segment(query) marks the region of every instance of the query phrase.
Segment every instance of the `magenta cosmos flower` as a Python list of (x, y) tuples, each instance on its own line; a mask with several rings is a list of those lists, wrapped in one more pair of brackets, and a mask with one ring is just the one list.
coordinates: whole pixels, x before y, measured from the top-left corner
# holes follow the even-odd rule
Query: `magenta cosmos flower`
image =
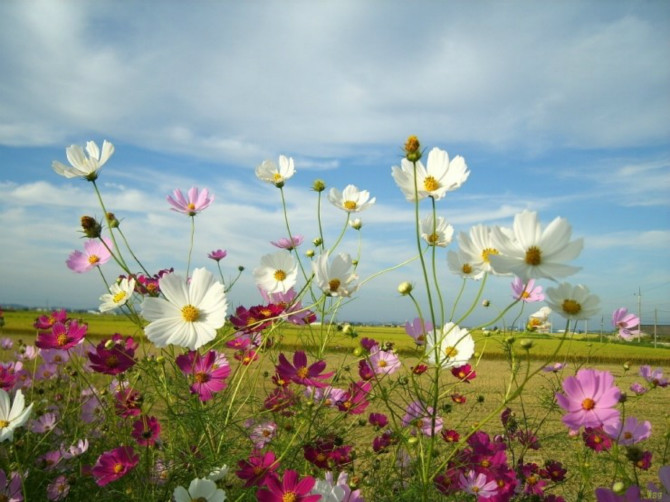
[(129, 336), (124, 339), (120, 334), (115, 334), (111, 338), (101, 341), (95, 348), (87, 354), (90, 361), (90, 368), (97, 372), (112, 375), (116, 375), (124, 372), (128, 369), (136, 364), (135, 356), (135, 351), (139, 345)]
[(544, 301), (545, 297), (542, 291), (542, 287), (540, 286), (535, 287), (535, 279), (530, 279), (526, 284), (517, 276), (511, 285), (514, 299), (527, 303)]
[(230, 374), (230, 367), (227, 360), (224, 355), (212, 350), (201, 356), (197, 351), (191, 351), (187, 354), (181, 355), (176, 358), (176, 363), (185, 375), (192, 375), (193, 382), (190, 388), (192, 394), (198, 394), (201, 401), (205, 402), (212, 399), (214, 392), (218, 392), (224, 389), (227, 385), (225, 380)]
[(302, 385), (322, 388), (328, 385), (322, 381), (331, 377), (334, 372), (322, 374), (326, 366), (326, 362), (322, 360), (314, 363), (308, 367), (307, 364), (307, 357), (304, 351), (296, 351), (293, 357), (293, 365), (290, 364), (282, 352), (279, 355), (279, 363), (276, 367), (277, 372), (281, 378), (292, 381), (295, 383)]
[(56, 322), (50, 332), (39, 332), (35, 345), (41, 349), (52, 349), (67, 350), (79, 344), (84, 338), (87, 332), (87, 324), (78, 324), (77, 320), (72, 320), (66, 323)]
[(209, 253), (208, 256), (211, 259), (217, 262), (218, 262), (227, 256), (227, 250), (218, 249)]
[(247, 460), (240, 460), (238, 463), (238, 469), (235, 473), (241, 480), (246, 480), (245, 487), (256, 486), (262, 486), (266, 484), (269, 479), (274, 479), (276, 475), (274, 471), (278, 468), (278, 463), (274, 452), (270, 451), (264, 452), (254, 451)]
[(149, 416), (141, 415), (133, 424), (133, 430), (131, 434), (140, 446), (152, 446), (155, 444), (159, 437), (161, 429), (160, 424), (155, 416)]
[(559, 406), (567, 412), (562, 419), (563, 423), (572, 429), (577, 430), (581, 427), (597, 427), (616, 422), (619, 418), (619, 411), (614, 408), (618, 403), (621, 393), (618, 387), (614, 386), (614, 380), (611, 372), (588, 369), (580, 369), (575, 376), (567, 377), (562, 384), (564, 393), (557, 393), (556, 396)]
[(629, 314), (626, 308), (619, 308), (614, 311), (612, 315), (612, 324), (618, 331), (619, 336), (624, 340), (629, 341), (640, 335), (640, 330), (634, 328), (639, 327), (640, 321), (639, 317), (631, 313)]
[(174, 190), (172, 195), (167, 196), (168, 203), (173, 206), (171, 210), (185, 214), (189, 216), (194, 216), (208, 207), (214, 201), (214, 196), (209, 193), (207, 189), (203, 189), (201, 191), (196, 187), (192, 187), (188, 192), (188, 193), (186, 198), (179, 188)]
[(105, 245), (100, 240), (94, 239), (89, 240), (84, 243), (84, 252), (77, 250), (70, 254), (66, 262), (68, 268), (77, 273), (82, 273), (90, 271), (95, 267), (106, 263), (111, 257), (110, 249), (112, 248), (112, 243), (109, 239), (104, 238)]
[(139, 461), (139, 455), (136, 455), (132, 447), (120, 447), (104, 453), (98, 458), (96, 463), (91, 472), (98, 486), (104, 486), (123, 477), (132, 469), (136, 466)]
[(307, 476), (301, 479), (298, 473), (292, 470), (286, 470), (281, 481), (275, 478), (268, 478), (265, 489), (258, 490), (256, 494), (257, 498), (260, 502), (316, 502), (322, 499), (320, 494), (310, 494), (311, 491), (315, 484), (315, 480), (312, 476)]

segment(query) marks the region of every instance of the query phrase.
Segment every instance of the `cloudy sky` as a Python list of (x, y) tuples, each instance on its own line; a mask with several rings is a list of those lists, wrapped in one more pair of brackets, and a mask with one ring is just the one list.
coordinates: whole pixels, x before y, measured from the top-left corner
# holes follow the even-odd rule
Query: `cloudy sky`
[[(98, 274), (74, 274), (64, 265), (68, 254), (83, 247), (78, 221), (84, 213), (100, 219), (102, 212), (88, 182), (62, 178), (51, 170), (52, 160), (64, 162), (67, 145), (110, 140), (117, 149), (98, 179), (108, 209), (116, 213), (135, 252), (151, 271), (171, 266), (184, 273), (190, 232), (189, 218), (170, 211), (164, 197), (176, 188), (205, 187), (215, 194), (215, 204), (197, 216), (193, 264), (216, 270), (206, 253), (216, 248), (227, 249), (223, 275), (231, 279), (240, 265), (247, 269), (230, 295), (231, 307), (260, 303), (251, 272), (262, 255), (276, 250), (268, 242), (286, 236), (278, 190), (254, 178), (254, 166), (283, 154), (295, 158), (297, 173), (284, 188), (292, 231), (304, 235), (303, 253), (317, 234), (316, 197), (309, 187), (317, 177), (340, 189), (352, 183), (376, 196), (376, 205), (357, 216), (364, 221), (359, 272), (362, 280), (414, 256), (413, 210), (391, 178), (391, 166), (399, 164), (405, 138), (416, 133), (426, 149), (435, 146), (464, 157), (472, 173), (465, 185), (438, 202), (438, 210), (460, 233), (476, 223), (511, 226), (514, 215), (525, 208), (537, 211), (545, 225), (559, 215), (571, 221), (574, 237), (584, 237), (586, 247), (574, 264), (584, 268), (567, 281), (586, 285), (601, 298), (606, 330), (614, 308), (642, 309), (644, 322), (670, 323), (670, 65), (670, 3), (664, 1), (492, 2), (367, 1), (207, 2), (54, 1), (0, 3), (0, 244), (0, 305), (14, 303), (35, 306), (96, 307), (105, 288)], [(408, 280), (422, 286), (416, 263), (370, 279), (339, 315), (341, 321), (404, 321), (415, 316), (411, 303), (396, 293), (397, 283)], [(482, 297), (492, 301), (490, 309), (477, 308), (470, 324), (486, 321), (510, 300), (509, 278), (491, 278)], [(335, 241), (347, 215), (325, 202), (322, 213), (327, 241)], [(437, 259), (444, 297), (451, 306), (462, 283), (447, 271), (444, 249)], [(456, 313), (465, 312), (480, 283), (468, 283)], [(357, 254), (358, 234), (350, 229), (342, 241), (341, 250)], [(103, 269), (108, 278), (119, 272), (110, 264)], [(588, 328), (599, 329), (599, 314)]]

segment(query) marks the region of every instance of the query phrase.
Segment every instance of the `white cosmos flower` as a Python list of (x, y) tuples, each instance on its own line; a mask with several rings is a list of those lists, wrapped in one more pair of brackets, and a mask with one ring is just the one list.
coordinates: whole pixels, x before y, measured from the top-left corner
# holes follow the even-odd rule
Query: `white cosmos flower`
[(255, 172), (258, 179), (273, 184), (278, 187), (282, 187), (285, 181), (291, 178), (295, 173), (294, 163), (293, 158), (288, 158), (283, 155), (279, 155), (279, 165), (275, 164), (275, 162), (271, 160), (266, 160), (256, 167)]
[[(416, 189), (419, 201), (429, 196), (437, 200), (443, 198), (448, 191), (456, 190), (466, 181), (470, 173), (462, 156), (456, 156), (450, 163), (448, 153), (438, 148), (434, 148), (429, 152), (427, 163), (425, 167), (421, 161), (416, 161)], [(403, 157), (400, 167), (392, 166), (392, 176), (408, 201), (415, 201), (414, 163)]]
[(131, 278), (123, 278), (119, 283), (115, 283), (110, 286), (110, 293), (102, 295), (99, 299), (102, 302), (99, 308), (100, 312), (106, 312), (112, 310), (125, 304), (133, 294), (135, 287), (135, 280)]
[[(491, 228), (481, 224), (472, 226), (468, 234), (461, 232), (458, 237), (459, 248), (468, 258), (469, 263), (475, 268), (487, 272), (492, 272), (498, 275), (504, 275), (493, 270), (490, 263), (490, 256), (500, 254), (493, 241)], [(503, 228), (498, 229), (506, 235), (511, 236), (511, 230)]]
[(482, 278), (485, 272), (480, 265), (474, 264), (472, 256), (459, 249), (458, 251), (454, 251), (450, 250), (447, 255), (447, 260), (449, 268), (452, 272), (464, 278), (478, 280)]
[(429, 245), (434, 246), (445, 247), (450, 244), (453, 236), (454, 230), (452, 226), (446, 222), (445, 218), (438, 216), (436, 220), (434, 220), (433, 215), (430, 214), (421, 220), (420, 225), (421, 236)]
[(579, 285), (573, 286), (568, 283), (562, 283), (556, 288), (546, 288), (546, 303), (558, 314), (567, 319), (582, 320), (586, 320), (595, 315), (600, 311), (600, 300), (598, 296), (591, 294), (588, 288), (583, 285)]
[(283, 250), (270, 254), (264, 255), (261, 259), (261, 265), (252, 272), (257, 285), (266, 292), (271, 294), (280, 292), (285, 293), (296, 284), (297, 276), (297, 263), (289, 251)]
[(329, 253), (325, 252), (312, 263), (316, 283), (322, 291), (331, 296), (337, 296), (348, 297), (356, 291), (358, 287), (354, 282), (359, 278), (354, 271), (351, 255), (345, 253), (341, 253), (334, 257), (329, 264)]
[(12, 441), (15, 429), (22, 426), (26, 423), (30, 416), (33, 404), (31, 403), (26, 409), (24, 397), (20, 389), (16, 391), (13, 403), (10, 402), (9, 394), (4, 390), (0, 388), (0, 443), (6, 440)]
[(370, 199), (370, 193), (366, 190), (360, 190), (360, 192), (356, 186), (350, 184), (346, 186), (342, 192), (335, 188), (331, 188), (328, 197), (329, 201), (335, 206), (348, 212), (359, 212), (375, 204), (376, 198)]
[(57, 161), (52, 162), (52, 167), (56, 173), (68, 178), (81, 177), (91, 181), (97, 179), (97, 172), (107, 161), (114, 152), (114, 145), (104, 139), (101, 153), (95, 142), (91, 141), (87, 142), (86, 147), (87, 156), (79, 145), (72, 145), (66, 149), (66, 155), (71, 166), (67, 166)]
[(159, 286), (164, 298), (146, 297), (142, 304), (142, 316), (151, 323), (145, 327), (146, 337), (158, 347), (164, 347), (170, 344), (195, 350), (215, 338), (216, 330), (224, 326), (227, 310), (227, 302), (223, 284), (214, 279), (212, 273), (203, 268), (196, 268), (188, 284), (180, 275), (168, 274), (159, 279)]
[(191, 481), (188, 490), (181, 486), (177, 487), (173, 493), (173, 500), (176, 502), (190, 502), (194, 501), (211, 502), (224, 502), (227, 498), (224, 490), (217, 488), (216, 484), (213, 480), (197, 478)]
[(474, 340), (467, 330), (463, 329), (449, 321), (441, 330), (432, 330), (426, 336), (426, 345), (425, 352), (428, 362), (446, 369), (447, 368), (462, 366), (467, 363), (474, 353)]
[(491, 236), (493, 245), (501, 254), (489, 256), (491, 266), (496, 273), (501, 274), (513, 273), (525, 282), (530, 279), (545, 278), (554, 280), (558, 277), (563, 277), (574, 274), (582, 268), (568, 265), (562, 263), (577, 258), (583, 247), (583, 239), (570, 241), (572, 230), (570, 224), (563, 218), (557, 217), (543, 230), (535, 212), (525, 210), (515, 216), (513, 227), (511, 235), (499, 227), (493, 227)]

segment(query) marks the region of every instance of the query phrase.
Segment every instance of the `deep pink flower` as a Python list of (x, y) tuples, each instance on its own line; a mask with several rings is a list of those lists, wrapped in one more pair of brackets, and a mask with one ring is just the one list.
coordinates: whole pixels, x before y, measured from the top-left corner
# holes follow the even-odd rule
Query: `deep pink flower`
[(441, 435), (444, 441), (448, 443), (453, 443), (458, 442), (460, 438), (460, 434), (455, 430), (451, 429), (444, 429), (441, 431)]
[(614, 328), (618, 330), (619, 336), (624, 340), (629, 341), (639, 336), (641, 331), (633, 328), (639, 327), (640, 321), (639, 317), (631, 313), (629, 314), (626, 308), (619, 308), (614, 311), (612, 315), (612, 324)]
[(567, 471), (563, 466), (561, 462), (556, 461), (552, 460), (546, 460), (544, 468), (539, 470), (539, 473), (543, 478), (548, 479), (555, 483), (561, 482), (565, 480), (565, 476)]
[(147, 276), (143, 274), (139, 274), (136, 276), (135, 291), (139, 294), (154, 297), (158, 296), (160, 292), (159, 280), (163, 277), (174, 272), (173, 268), (168, 269), (163, 269), (152, 276)]
[(326, 366), (326, 362), (323, 360), (316, 362), (307, 367), (307, 357), (304, 351), (295, 351), (293, 358), (293, 365), (290, 364), (282, 352), (279, 355), (279, 362), (276, 366), (277, 373), (283, 378), (290, 380), (297, 384), (322, 388), (328, 385), (322, 381), (331, 377), (335, 372), (321, 374)]
[(316, 315), (310, 309), (304, 309), (300, 301), (297, 300), (297, 295), (294, 289), (292, 288), (285, 292), (280, 291), (273, 293), (269, 293), (262, 289), (259, 290), (263, 298), (268, 304), (274, 304), (282, 309), (287, 321), (297, 325), (311, 324), (317, 320)]
[(0, 389), (7, 391), (13, 389), (17, 381), (17, 373), (22, 369), (23, 365), (21, 362), (0, 362)]
[(107, 262), (111, 257), (110, 249), (112, 248), (112, 241), (107, 238), (104, 238), (105, 245), (99, 239), (90, 239), (84, 243), (84, 252), (77, 250), (72, 252), (69, 256), (66, 262), (67, 266), (75, 272), (80, 273), (88, 272), (94, 268)]
[(33, 325), (37, 330), (47, 330), (51, 329), (53, 325), (57, 322), (65, 323), (67, 319), (67, 313), (65, 309), (62, 309), (58, 311), (54, 311), (49, 315), (43, 315), (38, 317), (35, 321)]
[(136, 364), (134, 356), (138, 345), (130, 335), (124, 339), (120, 334), (115, 334), (111, 338), (103, 340), (91, 351), (87, 354), (90, 361), (90, 368), (95, 371), (103, 374), (116, 375), (122, 373)]
[(287, 387), (277, 387), (265, 398), (264, 405), (265, 409), (275, 412), (279, 412), (284, 415), (290, 416), (294, 413), (291, 409), (297, 402), (297, 397), (293, 391)]
[(419, 364), (413, 367), (412, 368), (412, 372), (417, 375), (420, 375), (424, 373), (428, 370), (428, 366), (424, 364)]
[(282, 249), (291, 250), (298, 247), (303, 242), (304, 238), (302, 235), (296, 235), (289, 238), (281, 238), (277, 241), (271, 241), (271, 244), (274, 246)]
[(115, 406), (118, 415), (125, 418), (132, 416), (137, 416), (141, 414), (141, 407), (143, 399), (140, 393), (129, 387), (121, 390), (115, 394), (116, 399)]
[(261, 489), (256, 492), (257, 499), (261, 502), (316, 502), (321, 499), (321, 495), (317, 494), (313, 495), (310, 493), (315, 484), (315, 480), (312, 476), (307, 476), (301, 479), (296, 471), (290, 470), (286, 470), (282, 480), (275, 478), (269, 478), (266, 484), (266, 489)]
[(244, 365), (247, 366), (258, 359), (258, 356), (255, 350), (250, 350), (244, 349), (246, 350), (239, 350), (234, 353), (234, 358), (239, 361)]
[(386, 415), (379, 413), (371, 413), (369, 416), (369, 423), (374, 426), (381, 428), (386, 427), (387, 424), (388, 426), (388, 419)]
[(347, 413), (356, 414), (362, 414), (370, 403), (367, 400), (367, 396), (373, 388), (369, 382), (356, 382), (351, 384), (346, 392), (341, 397), (337, 404), (339, 410)]
[(545, 297), (542, 291), (542, 287), (540, 286), (535, 287), (535, 279), (530, 279), (526, 284), (517, 276), (511, 285), (513, 293), (512, 297), (516, 300), (519, 300), (526, 303), (538, 302), (543, 301)]
[(523, 464), (521, 468), (521, 472), (525, 481), (523, 489), (523, 494), (539, 495), (543, 495), (547, 482), (539, 477), (539, 469), (537, 465), (533, 463)]
[(597, 427), (586, 427), (582, 435), (585, 445), (589, 448), (597, 452), (610, 450), (612, 445), (612, 440), (605, 432), (602, 426)]
[(564, 363), (557, 362), (543, 367), (543, 371), (548, 372), (552, 372), (556, 373), (561, 370), (565, 367)]
[[(407, 408), (401, 424), (406, 427), (411, 425), (422, 432), (425, 436), (432, 436), (443, 428), (443, 420), (440, 416), (435, 416), (434, 410), (431, 406), (426, 406), (419, 401), (413, 401)], [(434, 426), (433, 423), (433, 416), (434, 420)]]
[(623, 424), (618, 420), (604, 426), (604, 430), (609, 436), (620, 444), (630, 446), (650, 437), (651, 433), (651, 423), (648, 421), (641, 422), (634, 417), (628, 416)]
[(211, 259), (217, 262), (218, 262), (223, 259), (227, 256), (227, 250), (218, 249), (209, 253), (208, 256)]
[(475, 378), (476, 378), (476, 372), (472, 368), (470, 364), (466, 364), (458, 367), (453, 367), (451, 370), (452, 375), (464, 382), (467, 383)]
[(365, 359), (361, 359), (358, 364), (359, 368), (359, 376), (362, 380), (367, 381), (373, 379), (375, 374), (371, 367)]
[(661, 368), (656, 368), (658, 369), (652, 371), (650, 366), (646, 365), (641, 366), (639, 372), (642, 377), (654, 387), (660, 386), (661, 387), (666, 387), (668, 384), (668, 380), (663, 377), (663, 372)]
[(575, 376), (567, 377), (562, 384), (564, 393), (556, 393), (557, 404), (567, 412), (562, 419), (563, 423), (570, 428), (577, 430), (581, 427), (596, 427), (616, 421), (619, 417), (619, 411), (614, 408), (618, 403), (621, 394), (619, 388), (615, 386), (611, 372), (588, 369), (580, 369)]
[(87, 326), (85, 323), (80, 325), (77, 320), (72, 320), (65, 324), (57, 321), (49, 332), (39, 332), (35, 345), (42, 349), (52, 349), (67, 350), (82, 342), (87, 332)]
[(185, 214), (192, 217), (208, 207), (214, 201), (214, 196), (209, 194), (208, 189), (203, 189), (201, 191), (196, 187), (192, 187), (188, 192), (188, 198), (185, 197), (181, 190), (177, 189), (174, 190), (172, 195), (167, 196), (168, 203), (173, 206), (171, 210)]
[(196, 351), (191, 351), (187, 354), (182, 354), (176, 358), (176, 363), (185, 375), (192, 375), (193, 382), (190, 388), (192, 394), (198, 394), (201, 401), (205, 402), (213, 398), (213, 392), (219, 392), (227, 387), (225, 380), (230, 374), (230, 367), (225, 356), (212, 350), (202, 356)]
[(424, 321), (420, 318), (416, 318), (410, 322), (406, 322), (405, 327), (406, 333), (414, 339), (416, 344), (420, 346), (425, 344), (426, 337), (429, 332), (433, 329), (432, 323), (428, 321)]
[(281, 306), (273, 304), (267, 305), (259, 305), (251, 307), (248, 309), (242, 306), (237, 307), (235, 314), (230, 317), (230, 322), (236, 329), (245, 333), (253, 333), (260, 332), (269, 326), (283, 314), (284, 310)]
[(275, 479), (276, 475), (275, 472), (279, 465), (276, 459), (275, 454), (271, 451), (264, 453), (256, 451), (250, 456), (248, 460), (240, 460), (238, 463), (238, 469), (235, 473), (241, 480), (246, 480), (245, 487), (256, 486), (262, 486), (266, 484), (269, 479)]
[(467, 398), (463, 395), (459, 393), (452, 393), (450, 397), (451, 397), (452, 401), (457, 404), (465, 404)]
[(161, 428), (157, 418), (154, 416), (141, 415), (133, 424), (133, 430), (131, 434), (140, 446), (153, 446), (159, 438)]
[[(634, 458), (634, 463), (636, 467), (643, 470), (647, 470), (651, 467), (652, 461), (652, 453), (649, 451), (644, 451), (639, 454), (638, 458)], [(634, 452), (629, 449), (629, 455)]]
[(387, 430), (380, 436), (375, 437), (372, 444), (373, 450), (377, 453), (383, 452), (389, 446), (394, 443), (395, 440), (391, 431)]
[(130, 470), (136, 466), (139, 461), (139, 455), (136, 455), (132, 447), (122, 446), (102, 454), (98, 459), (91, 472), (95, 479), (97, 486), (104, 486), (125, 476)]

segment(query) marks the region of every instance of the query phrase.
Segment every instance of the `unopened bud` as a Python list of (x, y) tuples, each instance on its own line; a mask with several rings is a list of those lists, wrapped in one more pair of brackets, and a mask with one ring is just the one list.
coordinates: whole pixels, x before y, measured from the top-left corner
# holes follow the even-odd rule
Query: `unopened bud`
[(418, 161), (421, 158), (420, 143), (417, 136), (411, 135), (407, 140), (404, 146), (404, 150), (406, 154), (406, 157), (409, 161), (414, 162)]
[(533, 346), (533, 341), (528, 339), (524, 339), (520, 341), (520, 343), (521, 347), (526, 350), (530, 350)]
[(241, 272), (245, 270), (245, 267), (240, 265), (239, 267), (238, 265), (238, 271)]
[(413, 289), (413, 285), (409, 282), (407, 281), (403, 281), (405, 282), (400, 283), (397, 288), (398, 292), (402, 295), (406, 295), (410, 294)]
[(317, 192), (321, 192), (325, 190), (326, 186), (325, 182), (320, 179), (318, 179), (313, 182), (312, 189)]
[(626, 371), (630, 370), (630, 366), (629, 362), (625, 362), (623, 365), (623, 369)]
[(486, 299), (482, 301), (482, 306), (485, 307), (489, 307), (490, 305), (490, 301), (487, 299)]
[(308, 249), (305, 253), (307, 257), (312, 258), (315, 254), (314, 250), (310, 249)]
[(619, 494), (624, 493), (625, 489), (625, 485), (623, 482), (619, 481), (615, 482), (612, 486), (612, 491), (615, 493)]
[(118, 227), (120, 223), (113, 213), (109, 212), (106, 215), (108, 226), (111, 228), (118, 228)]
[(351, 221), (350, 220), (350, 225), (353, 229), (358, 230), (360, 230), (362, 227), (362, 223), (361, 219), (357, 218)]
[(97, 238), (101, 236), (101, 232), (102, 228), (99, 222), (96, 221), (93, 217), (87, 216), (82, 216), (80, 221), (84, 234), (89, 238)]
[(314, 246), (319, 246), (323, 244), (323, 241), (319, 236), (312, 241)]

